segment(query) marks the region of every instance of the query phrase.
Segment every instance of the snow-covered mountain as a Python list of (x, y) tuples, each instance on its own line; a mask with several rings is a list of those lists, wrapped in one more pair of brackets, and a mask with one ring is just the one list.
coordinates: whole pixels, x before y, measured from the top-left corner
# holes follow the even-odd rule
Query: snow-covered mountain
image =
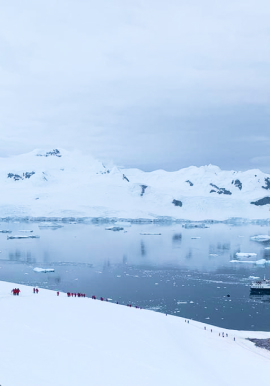
[(121, 169), (115, 166), (109, 166), (89, 156), (84, 156), (76, 152), (70, 152), (60, 149), (49, 151), (36, 150), (23, 155), (0, 159), (0, 184), (1, 194), (0, 217), (93, 217), (145, 219), (164, 219), (168, 218), (177, 219), (202, 220), (225, 220), (229, 218), (236, 217), (251, 219), (270, 219), (270, 175), (263, 173), (259, 170), (250, 170), (245, 172), (223, 171), (216, 166), (189, 167), (175, 172), (168, 172), (161, 170), (146, 172), (136, 169)]

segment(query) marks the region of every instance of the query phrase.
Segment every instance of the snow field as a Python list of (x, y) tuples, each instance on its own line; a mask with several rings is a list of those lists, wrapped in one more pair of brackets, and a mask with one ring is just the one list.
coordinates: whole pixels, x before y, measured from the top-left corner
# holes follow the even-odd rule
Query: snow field
[[(0, 299), (1, 307), (0, 330), (0, 385), (5, 386), (72, 386), (76, 385), (113, 386), (158, 386), (183, 384), (187, 386), (220, 386), (239, 385), (252, 386), (256, 383), (265, 386), (269, 384), (270, 368), (270, 352), (258, 348), (244, 338), (270, 338), (270, 332), (243, 332), (226, 330), (193, 321), (186, 322), (183, 318), (128, 307), (86, 298), (69, 298), (63, 293), (58, 297), (54, 291), (40, 289), (39, 294), (33, 294), (32, 288), (16, 284), (0, 282)], [(14, 287), (22, 289), (20, 296), (13, 296), (10, 292)], [(228, 338), (219, 336), (221, 332), (228, 333)]]

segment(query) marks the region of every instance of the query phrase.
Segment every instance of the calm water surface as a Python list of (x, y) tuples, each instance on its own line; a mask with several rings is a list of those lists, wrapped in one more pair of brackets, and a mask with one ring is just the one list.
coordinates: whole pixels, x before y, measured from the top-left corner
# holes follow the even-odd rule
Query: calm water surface
[[(9, 223), (5, 222), (0, 224), (0, 228), (12, 230), (12, 235), (27, 235), (20, 230), (33, 230), (32, 234), (39, 235), (40, 239), (7, 240), (7, 234), (0, 233), (0, 280), (63, 291), (78, 292), (109, 298), (113, 302), (137, 305), (141, 307), (213, 324), (226, 328), (249, 330), (270, 330), (270, 296), (250, 296), (249, 287), (253, 277), (270, 278), (270, 264), (257, 265), (249, 260), (270, 259), (270, 243), (261, 243), (250, 240), (251, 236), (270, 233), (269, 227), (254, 225), (239, 226), (220, 224), (209, 225), (208, 229), (184, 229), (181, 224), (165, 225), (142, 224), (125, 227), (125, 231), (115, 232), (104, 229), (110, 224), (58, 224), (63, 226), (57, 229), (45, 228), (40, 223)], [(247, 263), (230, 263), (235, 257), (236, 252), (258, 253), (255, 258), (241, 258)], [(32, 270), (36, 267), (56, 269), (54, 273), (37, 273)], [(161, 235), (144, 235), (140, 233), (161, 233)]]

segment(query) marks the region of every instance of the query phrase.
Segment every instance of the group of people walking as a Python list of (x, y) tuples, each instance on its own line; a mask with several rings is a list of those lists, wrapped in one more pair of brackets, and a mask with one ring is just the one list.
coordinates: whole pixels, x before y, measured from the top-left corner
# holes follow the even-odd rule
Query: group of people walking
[(11, 293), (16, 296), (19, 296), (20, 291), (21, 292), (19, 288), (14, 288), (16, 289), (12, 289)]
[[(70, 297), (74, 297), (72, 296), (77, 297), (86, 297), (86, 294), (80, 293), (75, 293), (67, 292), (67, 296)], [(59, 296), (59, 292), (58, 291), (57, 296)]]

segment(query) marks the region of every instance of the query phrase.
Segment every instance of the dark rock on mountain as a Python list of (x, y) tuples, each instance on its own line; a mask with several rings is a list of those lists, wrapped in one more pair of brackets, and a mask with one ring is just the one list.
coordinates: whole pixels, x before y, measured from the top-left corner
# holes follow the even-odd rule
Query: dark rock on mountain
[(217, 189), (218, 191), (219, 189), (219, 187), (211, 183), (210, 182), (210, 186), (211, 186)]
[(21, 180), (23, 179), (20, 175), (11, 173), (8, 173), (7, 178), (12, 178), (16, 181)]
[(237, 188), (238, 186), (239, 190), (242, 190), (242, 184), (239, 179), (234, 180), (236, 181), (232, 181), (232, 185), (233, 183)]
[(270, 197), (265, 197), (263, 198), (258, 200), (254, 202), (251, 202), (251, 204), (253, 204), (257, 206), (261, 206), (265, 205), (270, 204)]
[(61, 155), (59, 150), (58, 149), (54, 149), (51, 151), (47, 152), (44, 154), (37, 154), (37, 156), (45, 156), (43, 157), (53, 156), (62, 157), (62, 155)]
[(227, 190), (224, 188), (220, 188), (215, 185), (211, 183), (210, 182), (210, 186), (214, 187), (214, 188), (218, 190), (213, 190), (213, 189), (209, 192), (211, 193), (215, 192), (219, 194), (231, 195), (232, 193), (228, 190)]
[(123, 180), (127, 180), (125, 181), (129, 182), (129, 180), (125, 175), (124, 173), (123, 175)]
[(191, 186), (195, 185), (189, 180), (184, 181), (188, 183), (189, 183), (190, 187)]
[(8, 173), (7, 178), (12, 178), (16, 181), (26, 179), (26, 178), (28, 179), (33, 175), (36, 173), (33, 171), (31, 172), (27, 172), (23, 173), (23, 176), (17, 175), (19, 174)]
[(28, 179), (33, 175), (36, 173), (33, 171), (31, 172), (29, 172), (23, 173), (24, 178), (28, 178)]
[(182, 207), (182, 202), (179, 200), (175, 200), (175, 199), (171, 202), (176, 206)]
[(252, 342), (258, 347), (263, 348), (270, 351), (270, 341), (269, 337), (268, 339), (259, 339), (251, 338), (247, 338), (248, 340)]
[(263, 189), (269, 190), (270, 188), (270, 179), (268, 176), (266, 179), (265, 177), (265, 182), (266, 186), (262, 186)]
[(143, 196), (143, 193), (144, 195), (146, 188), (149, 186), (145, 185), (140, 185), (142, 190), (141, 192), (141, 196)]

